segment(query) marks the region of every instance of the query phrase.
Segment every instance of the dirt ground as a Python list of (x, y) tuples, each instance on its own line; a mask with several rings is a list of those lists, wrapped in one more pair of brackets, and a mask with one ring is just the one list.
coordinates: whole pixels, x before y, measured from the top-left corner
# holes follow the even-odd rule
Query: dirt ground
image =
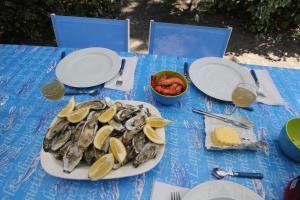
[(244, 28), (242, 22), (231, 16), (227, 16), (215, 14), (207, 14), (201, 17), (198, 23), (193, 20), (194, 16), (193, 12), (189, 10), (187, 0), (126, 0), (126, 2), (122, 9), (123, 18), (127, 18), (130, 19), (131, 39), (130, 50), (133, 52), (137, 52), (142, 53), (147, 52), (148, 46), (149, 21), (152, 19), (156, 21), (183, 24), (188, 24), (208, 26), (225, 27), (229, 26), (234, 28), (228, 45), (225, 57), (226, 57), (240, 63), (251, 64), (256, 64), (270, 66), (300, 68), (300, 36), (296, 39), (288, 36), (280, 35), (273, 35), (259, 39), (255, 34), (251, 33)]

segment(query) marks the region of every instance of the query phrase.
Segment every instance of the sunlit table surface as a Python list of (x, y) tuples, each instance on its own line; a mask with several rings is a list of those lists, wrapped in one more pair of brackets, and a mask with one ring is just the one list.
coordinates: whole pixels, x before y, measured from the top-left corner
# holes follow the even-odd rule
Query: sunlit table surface
[[(283, 199), (283, 190), (288, 181), (300, 174), (300, 165), (286, 158), (281, 152), (277, 143), (277, 138), (281, 129), (288, 119), (299, 116), (300, 108), (300, 71), (291, 69), (266, 67), (280, 92), (282, 96), (288, 103), (284, 106), (270, 106), (262, 104), (255, 104), (253, 112), (238, 109), (235, 113), (249, 117), (255, 123), (254, 130), (258, 138), (267, 142), (269, 146), (268, 151), (209, 151), (204, 148), (204, 124), (203, 117), (191, 111), (194, 106), (210, 112), (225, 113), (232, 108), (231, 104), (217, 101), (206, 96), (190, 83), (190, 89), (181, 101), (176, 105), (167, 107), (156, 103), (151, 95), (148, 83), (149, 77), (157, 71), (164, 69), (171, 69), (183, 73), (183, 62), (192, 63), (192, 59), (128, 53), (121, 53), (122, 56), (138, 56), (138, 63), (135, 74), (134, 89), (130, 92), (102, 89), (97, 98), (109, 97), (113, 99), (122, 99), (144, 101), (152, 104), (161, 112), (162, 116), (174, 122), (166, 128), (166, 148), (162, 160), (154, 169), (146, 173), (126, 178), (100, 181), (80, 181), (60, 179), (49, 175), (42, 169), (40, 162), (40, 152), (44, 136), (51, 122), (57, 113), (67, 104), (69, 97), (65, 97), (58, 101), (50, 101), (43, 98), (40, 92), (41, 87), (55, 78), (55, 65), (59, 60), (61, 52), (65, 50), (67, 54), (75, 50), (62, 48), (18, 45), (0, 45), (0, 189), (0, 199), (125, 199), (150, 199), (153, 181), (158, 181), (179, 186), (191, 188), (201, 183), (214, 179), (211, 174), (211, 169), (217, 166), (238, 171), (261, 172), (265, 177), (261, 180), (255, 180), (229, 177), (224, 179), (241, 184), (253, 190), (266, 199)], [(89, 95), (76, 96), (76, 102), (92, 99)], [(250, 68), (259, 69), (263, 66), (244, 66)]]

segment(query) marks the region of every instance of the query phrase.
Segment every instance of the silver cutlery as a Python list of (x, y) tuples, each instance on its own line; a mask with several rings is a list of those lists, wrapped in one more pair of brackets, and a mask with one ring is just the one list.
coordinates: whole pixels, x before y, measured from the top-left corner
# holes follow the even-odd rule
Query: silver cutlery
[(123, 83), (123, 78), (122, 77), (125, 65), (126, 59), (123, 58), (121, 62), (121, 67), (119, 71), (119, 76), (116, 82), (116, 85), (122, 85)]
[(188, 63), (186, 62), (184, 62), (184, 75), (187, 79), (189, 82), (190, 79), (189, 74), (189, 70), (188, 72), (189, 68)]
[(99, 92), (98, 91), (97, 89), (92, 89), (94, 90), (77, 90), (65, 91), (64, 95), (80, 95), (82, 94), (95, 95)]
[(171, 200), (181, 200), (181, 197), (179, 192), (171, 192)]
[(225, 122), (228, 123), (232, 124), (232, 125), (246, 129), (250, 129), (253, 125), (252, 123), (247, 124), (242, 122), (233, 120), (225, 117), (223, 117), (213, 114), (203, 111), (199, 109), (193, 109), (192, 111), (203, 115), (217, 119)]
[(257, 179), (261, 179), (263, 178), (263, 174), (262, 173), (246, 172), (236, 172), (231, 170), (229, 171), (224, 171), (224, 170), (217, 167), (212, 169), (212, 175), (216, 177), (217, 179), (221, 179), (225, 177), (226, 176), (240, 177), (245, 178)]
[(257, 89), (257, 95), (264, 97), (265, 97), (265, 95), (260, 86), (260, 83), (257, 77), (255, 70), (251, 69), (250, 72), (255, 82)]

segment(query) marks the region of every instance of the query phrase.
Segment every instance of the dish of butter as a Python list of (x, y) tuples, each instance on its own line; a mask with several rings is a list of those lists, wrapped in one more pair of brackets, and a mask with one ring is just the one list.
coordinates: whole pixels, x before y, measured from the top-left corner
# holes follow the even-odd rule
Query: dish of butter
[(211, 139), (213, 144), (216, 146), (224, 147), (225, 146), (231, 146), (242, 143), (241, 140), (240, 136), (235, 129), (226, 126), (224, 127), (215, 128), (211, 135)]

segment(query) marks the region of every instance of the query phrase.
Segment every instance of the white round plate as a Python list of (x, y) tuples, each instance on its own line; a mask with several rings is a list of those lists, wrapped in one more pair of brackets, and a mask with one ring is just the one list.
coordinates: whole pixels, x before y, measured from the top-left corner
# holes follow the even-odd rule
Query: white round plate
[(191, 64), (189, 71), (189, 75), (194, 85), (200, 90), (207, 95), (220, 100), (227, 101), (231, 101), (232, 97), (232, 93), (238, 83), (247, 83), (255, 86), (255, 83), (247, 69), (242, 67), (236, 63), (221, 58), (213, 57), (205, 57), (207, 58), (202, 58), (195, 61)]
[(193, 188), (188, 192), (184, 195), (183, 200), (263, 200), (260, 196), (253, 191), (243, 186), (233, 182), (218, 180), (214, 181), (209, 181), (199, 185)]
[(56, 68), (56, 75), (59, 81), (69, 86), (76, 87), (90, 87), (94, 86), (99, 85), (113, 78), (118, 73), (121, 66), (121, 59), (119, 55), (115, 52), (111, 50), (104, 48), (86, 48), (74, 52), (68, 55), (63, 59), (59, 62)]
[[(63, 172), (63, 162), (55, 159), (52, 153), (45, 152), (42, 147), (40, 157), (42, 168), (49, 174), (53, 176), (67, 179), (82, 180), (88, 180), (88, 172), (89, 166), (84, 163), (80, 163), (71, 173), (67, 173)], [(144, 173), (152, 169), (159, 163), (162, 158), (165, 149), (165, 145), (160, 145), (159, 151), (155, 158), (151, 159), (144, 163), (138, 166), (137, 168), (133, 167), (132, 163), (126, 164), (128, 165), (123, 166), (116, 170), (112, 170), (109, 174), (101, 179), (112, 179), (132, 176)], [(150, 104), (143, 102), (138, 101), (116, 100), (119, 102), (132, 105), (139, 105), (143, 104), (147, 108), (148, 108), (151, 114), (158, 117), (162, 117), (160, 113), (155, 107)], [(159, 137), (165, 138), (165, 128), (159, 128), (155, 131), (161, 136)], [(56, 119), (55, 118), (50, 126), (54, 123)]]

